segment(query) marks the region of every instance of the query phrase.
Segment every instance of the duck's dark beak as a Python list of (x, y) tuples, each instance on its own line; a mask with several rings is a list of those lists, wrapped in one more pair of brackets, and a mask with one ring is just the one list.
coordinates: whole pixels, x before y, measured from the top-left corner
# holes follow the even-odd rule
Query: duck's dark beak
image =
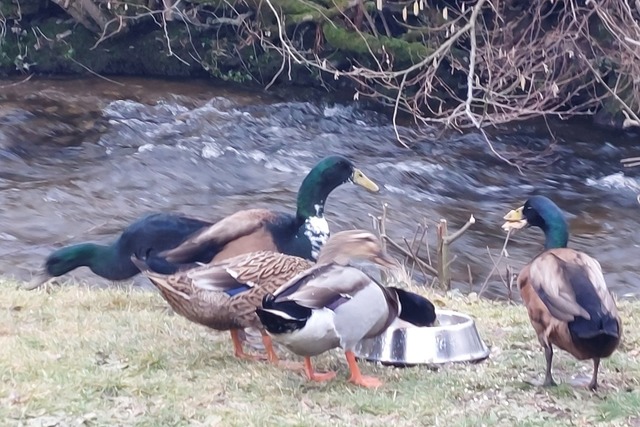
[(33, 290), (39, 287), (45, 283), (53, 277), (43, 268), (43, 269), (37, 272), (32, 278), (29, 283), (22, 288), (28, 290)]
[(363, 187), (369, 191), (374, 193), (379, 191), (378, 185), (368, 178), (360, 169), (354, 168), (353, 172), (350, 179), (355, 184)]
[(516, 229), (520, 229), (525, 227), (529, 224), (523, 214), (524, 206), (519, 207), (519, 208), (512, 210), (506, 214), (503, 218), (506, 222), (501, 227), (506, 231)]

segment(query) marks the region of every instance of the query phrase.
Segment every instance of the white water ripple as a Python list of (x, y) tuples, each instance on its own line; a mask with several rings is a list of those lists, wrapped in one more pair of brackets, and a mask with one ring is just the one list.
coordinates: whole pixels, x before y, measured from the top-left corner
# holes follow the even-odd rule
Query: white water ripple
[(586, 185), (593, 187), (597, 187), (609, 189), (626, 189), (634, 191), (640, 191), (640, 182), (635, 178), (629, 177), (624, 175), (624, 172), (619, 172), (596, 179), (592, 178), (587, 178)]

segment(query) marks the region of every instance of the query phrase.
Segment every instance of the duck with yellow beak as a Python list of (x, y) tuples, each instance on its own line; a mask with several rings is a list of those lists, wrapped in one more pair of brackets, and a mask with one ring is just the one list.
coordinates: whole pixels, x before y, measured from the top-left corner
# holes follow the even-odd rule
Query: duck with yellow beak
[(545, 235), (544, 250), (522, 269), (518, 277), (518, 285), (532, 325), (545, 352), (546, 370), (543, 386), (556, 385), (551, 372), (554, 345), (571, 354), (579, 360), (593, 359), (593, 375), (588, 387), (594, 391), (598, 385), (598, 373), (600, 360), (610, 356), (619, 345), (622, 333), (622, 323), (614, 300), (608, 289), (599, 262), (585, 253), (567, 247), (569, 234), (567, 223), (561, 210), (554, 202), (543, 196), (533, 196), (522, 206), (506, 214), (503, 229), (508, 230), (521, 229), (525, 227), (539, 227)]

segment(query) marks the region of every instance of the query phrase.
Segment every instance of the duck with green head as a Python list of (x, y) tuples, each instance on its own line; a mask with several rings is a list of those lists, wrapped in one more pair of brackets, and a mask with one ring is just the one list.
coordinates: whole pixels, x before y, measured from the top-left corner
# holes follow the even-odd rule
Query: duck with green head
[(622, 323), (614, 300), (606, 285), (600, 264), (586, 253), (567, 248), (569, 236), (568, 225), (561, 210), (553, 201), (543, 196), (533, 196), (520, 208), (510, 211), (505, 217), (503, 229), (508, 230), (530, 227), (538, 227), (543, 231), (545, 238), (544, 250), (522, 269), (518, 277), (518, 285), (532, 325), (544, 350), (547, 364), (543, 386), (556, 385), (551, 372), (554, 345), (568, 352), (579, 360), (592, 359), (594, 367), (589, 389), (596, 389), (598, 384), (598, 370), (601, 358), (609, 357), (619, 345), (622, 333)]
[(379, 191), (377, 185), (370, 180), (346, 158), (339, 156), (329, 156), (320, 161), (309, 173), (303, 181), (298, 193), (297, 213), (293, 215), (262, 209), (244, 210), (231, 215), (214, 224), (204, 221), (173, 214), (159, 213), (144, 216), (128, 226), (113, 243), (106, 245), (83, 243), (62, 248), (55, 251), (47, 258), (43, 269), (35, 275), (28, 287), (32, 289), (52, 278), (61, 276), (79, 267), (86, 266), (99, 276), (113, 281), (129, 279), (141, 271), (130, 261), (132, 255), (145, 261), (150, 270), (163, 274), (171, 274), (195, 263), (207, 263), (254, 251), (270, 250), (313, 260), (329, 234), (327, 222), (324, 217), (324, 206), (329, 193), (345, 182), (353, 182), (373, 192)]
[[(176, 272), (178, 267), (159, 256), (160, 252), (177, 246), (189, 236), (212, 223), (169, 213), (153, 213), (139, 218), (127, 227), (116, 240), (109, 244), (100, 244), (87, 242), (63, 247), (53, 252), (48, 256), (42, 269), (35, 274), (27, 288), (34, 289), (53, 277), (59, 277), (77, 268), (86, 266), (95, 274), (109, 280), (117, 281), (129, 279), (139, 273), (138, 269), (131, 261), (132, 254), (145, 259), (156, 271), (168, 274)], [(203, 251), (190, 258), (189, 263), (207, 262), (214, 254), (210, 251)]]
[(162, 254), (169, 262), (180, 263), (187, 261), (196, 253), (206, 250), (215, 252), (212, 263), (250, 252), (261, 250), (270, 250), (315, 261), (322, 246), (329, 237), (329, 227), (324, 215), (324, 207), (329, 194), (340, 185), (350, 182), (363, 187), (372, 192), (378, 192), (378, 186), (353, 165), (351, 161), (341, 156), (329, 156), (317, 163), (302, 182), (298, 192), (296, 213), (292, 214), (265, 209), (250, 209), (237, 212), (195, 234), (177, 247)]

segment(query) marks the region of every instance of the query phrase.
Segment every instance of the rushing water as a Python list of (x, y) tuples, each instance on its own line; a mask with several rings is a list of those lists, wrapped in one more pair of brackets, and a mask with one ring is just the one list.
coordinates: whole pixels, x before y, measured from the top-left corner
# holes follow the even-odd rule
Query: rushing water
[[(229, 91), (203, 82), (171, 82), (152, 80), (118, 79), (123, 85), (91, 79), (83, 80), (41, 80), (0, 87), (0, 273), (26, 280), (52, 249), (84, 240), (108, 241), (128, 223), (148, 211), (176, 211), (213, 221), (242, 208), (271, 207), (294, 211), (297, 187), (310, 167), (323, 156), (334, 153), (346, 155), (382, 188), (376, 195), (352, 186), (339, 187), (328, 199), (327, 215), (333, 230), (372, 226), (370, 214), (379, 214), (383, 203), (389, 203), (387, 231), (397, 242), (412, 238), (418, 222), (427, 221), (433, 251), (435, 221), (445, 217), (454, 231), (473, 214), (479, 221), (452, 245), (454, 285), (468, 291), (469, 269), (477, 292), (493, 266), (486, 247), (497, 257), (504, 240), (501, 217), (536, 192), (552, 197), (567, 212), (572, 232), (572, 247), (587, 251), (600, 260), (611, 288), (620, 295), (640, 293), (638, 213), (636, 194), (640, 192), (640, 169), (623, 171), (619, 158), (640, 154), (639, 135), (599, 130), (581, 122), (551, 123), (555, 144), (545, 125), (515, 125), (490, 135), (496, 150), (509, 154), (519, 153), (533, 160), (523, 173), (492, 155), (482, 137), (475, 133), (426, 134), (418, 139), (410, 128), (400, 128), (401, 135), (414, 140), (411, 151), (399, 145), (388, 117), (351, 106), (323, 101), (285, 101), (288, 95), (277, 97), (258, 92)], [(509, 245), (509, 263), (517, 270), (541, 248), (541, 232), (532, 230), (515, 235)], [(489, 280), (488, 294), (499, 297), (507, 293), (497, 275)], [(91, 278), (84, 267), (73, 274), (76, 278)]]

